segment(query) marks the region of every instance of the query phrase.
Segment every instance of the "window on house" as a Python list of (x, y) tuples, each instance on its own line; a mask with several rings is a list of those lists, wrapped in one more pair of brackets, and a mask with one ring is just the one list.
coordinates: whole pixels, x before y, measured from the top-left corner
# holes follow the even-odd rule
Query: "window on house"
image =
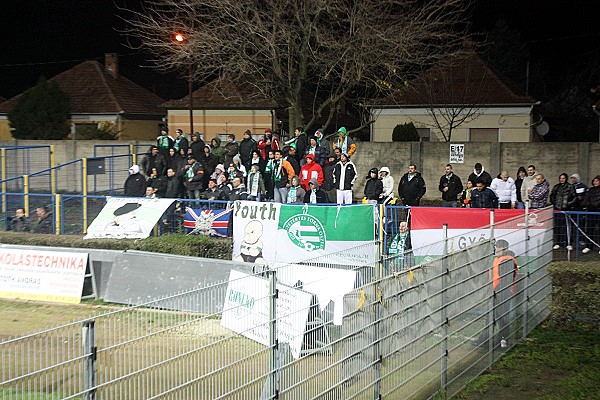
[(472, 128), (469, 130), (470, 134), (470, 142), (487, 142), (496, 143), (498, 142), (499, 132), (498, 128)]
[(420, 140), (422, 142), (430, 142), (431, 140), (431, 129), (429, 128), (416, 128), (417, 133), (419, 134)]
[(86, 132), (90, 130), (93, 130), (98, 129), (98, 123), (76, 123), (75, 126), (75, 132), (77, 133), (81, 133)]

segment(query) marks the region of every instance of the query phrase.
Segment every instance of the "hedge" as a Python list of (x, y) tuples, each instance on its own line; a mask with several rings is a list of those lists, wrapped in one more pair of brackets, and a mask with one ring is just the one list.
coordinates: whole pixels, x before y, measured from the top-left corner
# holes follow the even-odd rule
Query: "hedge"
[(550, 266), (548, 271), (551, 277), (553, 286), (552, 291), (551, 313), (550, 322), (561, 328), (567, 329), (600, 330), (600, 263), (596, 262), (579, 263), (571, 262), (554, 262)]
[(116, 250), (136, 250), (161, 253), (208, 258), (231, 260), (232, 248), (232, 239), (212, 238), (204, 236), (188, 235), (165, 235), (157, 237), (151, 237), (144, 239), (97, 239), (83, 240), (83, 236), (73, 235), (49, 235), (21, 233), (0, 232), (0, 243), (7, 244), (15, 244), (29, 246), (40, 246), (86, 248)]

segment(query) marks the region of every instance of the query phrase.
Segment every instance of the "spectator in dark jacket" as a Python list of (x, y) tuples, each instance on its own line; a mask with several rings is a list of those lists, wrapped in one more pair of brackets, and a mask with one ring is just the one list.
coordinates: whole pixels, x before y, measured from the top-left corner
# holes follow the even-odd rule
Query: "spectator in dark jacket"
[(521, 188), (524, 181), (524, 179), (527, 175), (527, 171), (524, 166), (520, 166), (518, 169), (515, 180), (516, 193), (517, 197), (517, 208), (524, 208), (523, 201), (521, 195)]
[(159, 175), (165, 175), (167, 166), (166, 165), (166, 159), (160, 154), (157, 146), (151, 146), (147, 154), (142, 159), (140, 163), (140, 171), (145, 177), (149, 177), (151, 174), (152, 168), (156, 167), (158, 171)]
[(17, 208), (14, 216), (10, 220), (10, 229), (14, 232), (30, 232), (31, 229), (30, 222), (25, 213), (23, 208)]
[(471, 195), (470, 202), (471, 208), (498, 208), (498, 199), (494, 191), (487, 187), (486, 186), (485, 180), (480, 178), (476, 183), (476, 189), (471, 191)]
[[(583, 204), (586, 211), (596, 213), (600, 212), (600, 175), (596, 175), (592, 181), (592, 185), (586, 193)], [(588, 244), (582, 251), (583, 253), (587, 253), (594, 249), (594, 243), (600, 243), (600, 216), (596, 214), (588, 214), (587, 217), (588, 222), (587, 225), (587, 234), (591, 239)]]
[[(566, 211), (571, 209), (576, 200), (574, 187), (568, 182), (568, 176), (566, 173), (562, 173), (559, 177), (559, 183), (554, 186), (550, 194), (550, 201), (556, 211), (557, 210)], [(572, 250), (572, 246), (570, 244), (570, 239), (567, 234), (567, 224), (566, 215), (562, 213), (555, 213), (555, 224), (554, 228), (555, 238), (555, 244), (554, 249), (558, 249), (562, 246), (567, 246), (567, 250)]]
[(192, 141), (190, 144), (187, 154), (192, 154), (197, 162), (201, 159), (203, 153), (203, 149), (205, 145), (205, 143), (202, 139), (200, 133), (197, 132), (191, 135), (193, 136), (191, 137)]
[(583, 211), (583, 204), (586, 193), (588, 188), (586, 184), (582, 182), (579, 174), (575, 173), (570, 176), (571, 183), (574, 188), (576, 198), (574, 203), (571, 209), (578, 211)]
[(233, 158), (238, 154), (239, 150), (239, 145), (235, 138), (235, 134), (228, 134), (227, 142), (224, 147), (224, 165), (228, 166), (233, 163)]
[(474, 182), (476, 182), (480, 179), (481, 179), (485, 182), (486, 188), (489, 188), (492, 182), (492, 178), (490, 174), (486, 171), (485, 172), (484, 168), (481, 163), (476, 163), (473, 172), (470, 174), (468, 179), (470, 179)]
[(462, 183), (459, 177), (453, 173), (452, 164), (447, 164), (445, 168), (445, 174), (440, 178), (439, 187), (440, 192), (442, 192), (442, 207), (457, 207), (457, 197), (462, 193), (463, 187)]
[(314, 204), (318, 204), (329, 203), (330, 201), (326, 192), (319, 187), (318, 182), (316, 178), (312, 178), (309, 182), (309, 190), (305, 192), (304, 199), (304, 203)]
[(383, 191), (383, 185), (382, 181), (378, 178), (378, 172), (377, 168), (372, 168), (369, 172), (365, 186), (364, 193), (365, 197), (369, 203), (377, 203), (381, 194)]
[(252, 138), (250, 130), (246, 130), (243, 135), (243, 139), (239, 144), (239, 152), (242, 163), (246, 169), (246, 171), (250, 171), (250, 161), (252, 157), (252, 152), (257, 149), (257, 145), (256, 141)]
[(417, 172), (415, 164), (411, 164), (408, 168), (408, 172), (402, 176), (398, 186), (398, 194), (404, 205), (409, 206), (419, 206), (421, 198), (426, 194), (426, 185), (424, 180), (419, 172)]
[(38, 219), (37, 224), (34, 230), (35, 233), (46, 234), (51, 234), (53, 230), (53, 224), (52, 213), (46, 206), (36, 208), (36, 214)]
[(124, 196), (139, 197), (144, 196), (146, 188), (146, 180), (140, 172), (140, 168), (138, 165), (134, 165), (129, 168), (129, 175), (124, 184)]

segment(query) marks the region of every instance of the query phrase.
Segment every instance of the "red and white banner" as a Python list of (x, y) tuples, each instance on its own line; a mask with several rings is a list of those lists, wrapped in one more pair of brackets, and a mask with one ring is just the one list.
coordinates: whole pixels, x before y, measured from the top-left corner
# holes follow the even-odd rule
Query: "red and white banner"
[[(448, 231), (448, 252), (461, 250), (480, 241), (488, 240), (491, 235), (491, 209), (455, 208), (441, 208), (413, 207), (411, 211), (411, 225), (410, 229), (412, 247), (415, 256), (438, 256), (443, 254), (443, 245), (444, 241), (443, 226), (447, 223)], [(518, 255), (524, 255), (526, 250), (525, 246), (526, 232), (525, 210), (501, 209), (495, 209), (493, 229), (495, 238), (507, 240), (512, 251)], [(536, 255), (543, 243), (549, 243), (552, 234), (553, 222), (551, 208), (541, 210), (530, 210), (529, 217), (529, 255)]]

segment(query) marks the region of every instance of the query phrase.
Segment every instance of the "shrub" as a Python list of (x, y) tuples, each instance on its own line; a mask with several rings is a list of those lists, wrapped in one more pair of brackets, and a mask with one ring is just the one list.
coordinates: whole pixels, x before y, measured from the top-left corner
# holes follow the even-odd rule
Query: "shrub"
[(392, 134), (392, 141), (420, 141), (419, 135), (413, 123), (411, 121), (410, 123), (400, 124), (395, 127)]

